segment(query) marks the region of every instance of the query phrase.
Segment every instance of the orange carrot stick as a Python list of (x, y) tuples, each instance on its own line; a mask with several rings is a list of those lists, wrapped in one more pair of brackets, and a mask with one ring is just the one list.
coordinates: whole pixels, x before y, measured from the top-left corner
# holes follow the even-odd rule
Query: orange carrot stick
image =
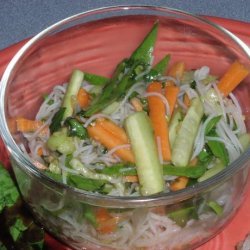
[(178, 86), (172, 85), (167, 85), (165, 88), (165, 96), (169, 104), (170, 112), (170, 118), (172, 114), (175, 107), (176, 102), (177, 100), (178, 94), (180, 90)]
[(135, 110), (139, 112), (143, 110), (143, 106), (141, 102), (138, 98), (135, 97), (131, 99), (130, 102), (132, 104), (135, 109)]
[(134, 175), (136, 176), (130, 175), (132, 176), (124, 176), (123, 179), (125, 182), (131, 182), (132, 183), (139, 182), (138, 176)]
[[(38, 120), (30, 120), (23, 118), (17, 118), (16, 121), (16, 125), (17, 131), (24, 133), (34, 132), (40, 128), (43, 124), (43, 122)], [(39, 134), (41, 135), (45, 135), (49, 134), (49, 127), (47, 126), (41, 130)]]
[(249, 73), (249, 69), (247, 68), (242, 64), (239, 61), (235, 61), (228, 69), (221, 79), (220, 80), (217, 86), (221, 93), (223, 93), (225, 97), (226, 96), (235, 89), (238, 85)]
[(187, 94), (185, 92), (183, 101), (186, 107), (189, 107), (191, 104), (191, 102)]
[[(111, 133), (104, 129), (99, 123), (95, 123), (95, 124), (88, 126), (87, 129), (89, 136), (93, 139), (99, 142), (103, 145), (110, 150), (117, 146), (125, 144), (124, 141), (123, 141), (115, 136)], [(122, 148), (124, 149), (119, 149), (115, 151), (115, 154), (121, 158), (123, 160), (127, 162), (131, 162), (134, 163), (134, 156), (130, 148)]]
[[(164, 104), (160, 98), (155, 96), (149, 96), (148, 98), (149, 114), (150, 119), (151, 119), (154, 131), (155, 139), (159, 138), (161, 147), (162, 154), (163, 160), (167, 161), (171, 160), (171, 155), (169, 139), (169, 134), (168, 123), (167, 123), (165, 106)], [(148, 86), (147, 91), (148, 93), (153, 92), (161, 93), (161, 84), (157, 82), (153, 82)]]
[(185, 188), (188, 182), (189, 178), (187, 177), (182, 176), (180, 177), (179, 177), (170, 184), (170, 190), (173, 191), (177, 191)]
[(90, 102), (90, 96), (86, 90), (82, 88), (80, 88), (77, 95), (77, 99), (78, 103), (81, 108), (84, 108), (88, 106)]
[(122, 144), (128, 144), (129, 142), (129, 141), (124, 129), (120, 127), (113, 122), (109, 120), (101, 118), (100, 118), (96, 120), (96, 123), (108, 132), (113, 135), (119, 139), (124, 143)]
[(96, 212), (97, 232), (98, 231), (99, 233), (106, 234), (111, 233), (115, 231), (116, 228), (118, 223), (119, 223), (120, 219), (119, 217), (112, 216), (108, 213), (107, 209), (103, 208), (98, 208)]
[(168, 75), (178, 79), (181, 79), (185, 70), (185, 63), (183, 62), (177, 62), (173, 64), (170, 69), (168, 73)]

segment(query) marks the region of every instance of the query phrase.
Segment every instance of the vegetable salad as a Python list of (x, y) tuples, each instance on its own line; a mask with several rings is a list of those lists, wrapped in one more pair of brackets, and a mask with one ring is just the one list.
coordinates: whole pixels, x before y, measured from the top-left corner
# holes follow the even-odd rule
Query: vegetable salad
[(74, 69), (68, 83), (55, 86), (51, 93), (45, 95), (44, 100), (34, 121), (23, 118), (16, 119), (16, 129), (27, 138), (29, 148), (27, 152), (35, 165), (51, 178), (77, 188), (96, 193), (108, 195), (125, 196), (151, 195), (162, 192), (172, 192), (180, 190), (195, 183), (203, 181), (215, 175), (240, 156), (249, 145), (250, 137), (246, 130), (244, 119), (239, 103), (232, 92), (237, 86), (249, 73), (247, 67), (236, 61), (231, 65), (222, 77), (215, 76), (206, 65), (194, 70), (187, 70), (188, 65), (181, 61), (176, 62), (170, 55), (164, 55), (160, 61), (155, 63), (153, 55), (159, 24), (155, 23), (151, 30), (142, 42), (129, 58), (123, 59), (116, 67), (112, 76), (108, 78), (86, 72), (82, 69)]

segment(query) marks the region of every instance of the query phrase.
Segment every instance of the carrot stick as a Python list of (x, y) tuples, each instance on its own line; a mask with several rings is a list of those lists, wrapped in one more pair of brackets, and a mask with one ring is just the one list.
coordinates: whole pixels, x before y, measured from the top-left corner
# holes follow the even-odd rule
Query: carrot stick
[(139, 112), (143, 110), (143, 107), (141, 101), (137, 98), (135, 97), (131, 99), (130, 102), (133, 106), (135, 109), (135, 110)]
[(177, 62), (173, 64), (170, 69), (168, 73), (168, 75), (178, 79), (181, 79), (185, 70), (185, 63), (183, 62)]
[(234, 90), (238, 85), (249, 73), (249, 69), (248, 69), (242, 64), (238, 61), (235, 61), (228, 69), (221, 79), (220, 80), (217, 86), (220, 91), (220, 92), (224, 94), (224, 96), (228, 96), (228, 94)]
[(81, 108), (84, 108), (88, 106), (90, 102), (90, 96), (87, 91), (83, 88), (80, 88), (77, 95), (77, 99), (78, 103)]
[(139, 182), (138, 176), (134, 175), (136, 176), (130, 175), (132, 176), (124, 176), (123, 179), (125, 182), (136, 183), (134, 182)]
[(191, 105), (191, 101), (186, 93), (185, 92), (183, 101), (186, 107), (189, 107)]
[[(154, 131), (154, 135), (157, 142), (157, 138), (159, 138), (160, 142), (163, 160), (167, 161), (171, 160), (171, 155), (169, 139), (169, 134), (168, 123), (166, 117), (166, 113), (165, 106), (161, 99), (159, 97), (153, 96), (149, 96), (148, 99), (149, 112), (149, 116), (151, 120)], [(153, 92), (161, 93), (161, 84), (157, 82), (153, 82), (148, 86), (147, 91), (148, 93)]]
[(187, 177), (182, 176), (180, 177), (179, 177), (170, 184), (170, 190), (173, 191), (177, 191), (185, 188), (188, 182), (189, 178)]
[(44, 155), (43, 154), (43, 150), (42, 147), (39, 147), (37, 151), (37, 155), (40, 156)]
[(107, 210), (108, 209), (102, 208), (98, 208), (96, 212), (96, 213), (97, 231), (100, 233), (106, 234), (114, 232), (120, 219), (119, 217), (114, 217), (109, 214)]
[(178, 94), (180, 90), (178, 86), (172, 85), (167, 85), (165, 88), (165, 96), (168, 102), (170, 110), (170, 118), (172, 114), (175, 107), (176, 102), (177, 100)]
[[(91, 125), (87, 127), (88, 135), (93, 139), (99, 142), (103, 145), (110, 150), (117, 146), (125, 144), (120, 138), (118, 138), (108, 131), (103, 128), (99, 123), (95, 123), (94, 125)], [(131, 162), (134, 163), (134, 156), (130, 148), (125, 148), (115, 151), (115, 154), (121, 158), (123, 160), (127, 162)]]
[(122, 144), (128, 144), (129, 142), (129, 141), (124, 129), (120, 127), (111, 121), (106, 119), (100, 118), (96, 120), (96, 123), (106, 130), (108, 132), (113, 135), (119, 139), (124, 143)]
[[(38, 120), (30, 120), (23, 118), (17, 118), (16, 121), (16, 125), (17, 131), (24, 133), (34, 132), (40, 128), (43, 124), (43, 122)], [(50, 132), (49, 131), (48, 125), (41, 130), (39, 134), (42, 135), (46, 135)]]

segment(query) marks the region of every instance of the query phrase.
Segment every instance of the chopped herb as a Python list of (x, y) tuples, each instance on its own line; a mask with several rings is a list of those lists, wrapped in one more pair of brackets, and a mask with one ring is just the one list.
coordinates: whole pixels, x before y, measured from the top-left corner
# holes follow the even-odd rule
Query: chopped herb
[(55, 114), (52, 119), (50, 126), (49, 126), (51, 134), (57, 131), (61, 128), (61, 124), (63, 120), (64, 114), (66, 110), (66, 108), (65, 107), (61, 107)]

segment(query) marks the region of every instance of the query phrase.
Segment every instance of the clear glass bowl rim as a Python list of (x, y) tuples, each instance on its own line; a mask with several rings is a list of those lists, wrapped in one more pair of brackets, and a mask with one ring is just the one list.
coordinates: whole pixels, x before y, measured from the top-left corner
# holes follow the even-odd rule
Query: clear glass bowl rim
[(139, 9), (144, 10), (152, 10), (162, 12), (173, 13), (180, 16), (186, 16), (194, 20), (210, 26), (221, 33), (221, 34), (226, 36), (242, 50), (247, 58), (250, 60), (250, 50), (246, 44), (239, 38), (226, 29), (216, 24), (205, 18), (183, 11), (172, 8), (147, 5), (119, 5), (100, 8), (82, 12), (59, 21), (40, 32), (23, 45), (8, 64), (3, 75), (0, 86), (0, 132), (5, 144), (11, 155), (17, 162), (21, 168), (30, 174), (35, 176), (47, 185), (66, 190), (73, 195), (90, 203), (100, 203), (106, 206), (113, 207), (121, 206), (122, 207), (139, 207), (143, 204), (145, 206), (155, 206), (163, 204), (173, 204), (179, 201), (185, 200), (194, 196), (202, 192), (205, 192), (228, 179), (244, 168), (250, 157), (250, 147), (236, 160), (219, 173), (207, 180), (176, 192), (160, 193), (152, 196), (122, 197), (95, 194), (71, 187), (59, 182), (53, 180), (38, 170), (32, 163), (22, 152), (13, 139), (9, 131), (5, 117), (5, 94), (8, 83), (11, 79), (11, 75), (18, 61), (36, 42), (45, 37), (51, 32), (64, 25), (79, 18), (83, 18), (87, 15), (91, 15), (97, 13), (113, 11), (126, 11)]

